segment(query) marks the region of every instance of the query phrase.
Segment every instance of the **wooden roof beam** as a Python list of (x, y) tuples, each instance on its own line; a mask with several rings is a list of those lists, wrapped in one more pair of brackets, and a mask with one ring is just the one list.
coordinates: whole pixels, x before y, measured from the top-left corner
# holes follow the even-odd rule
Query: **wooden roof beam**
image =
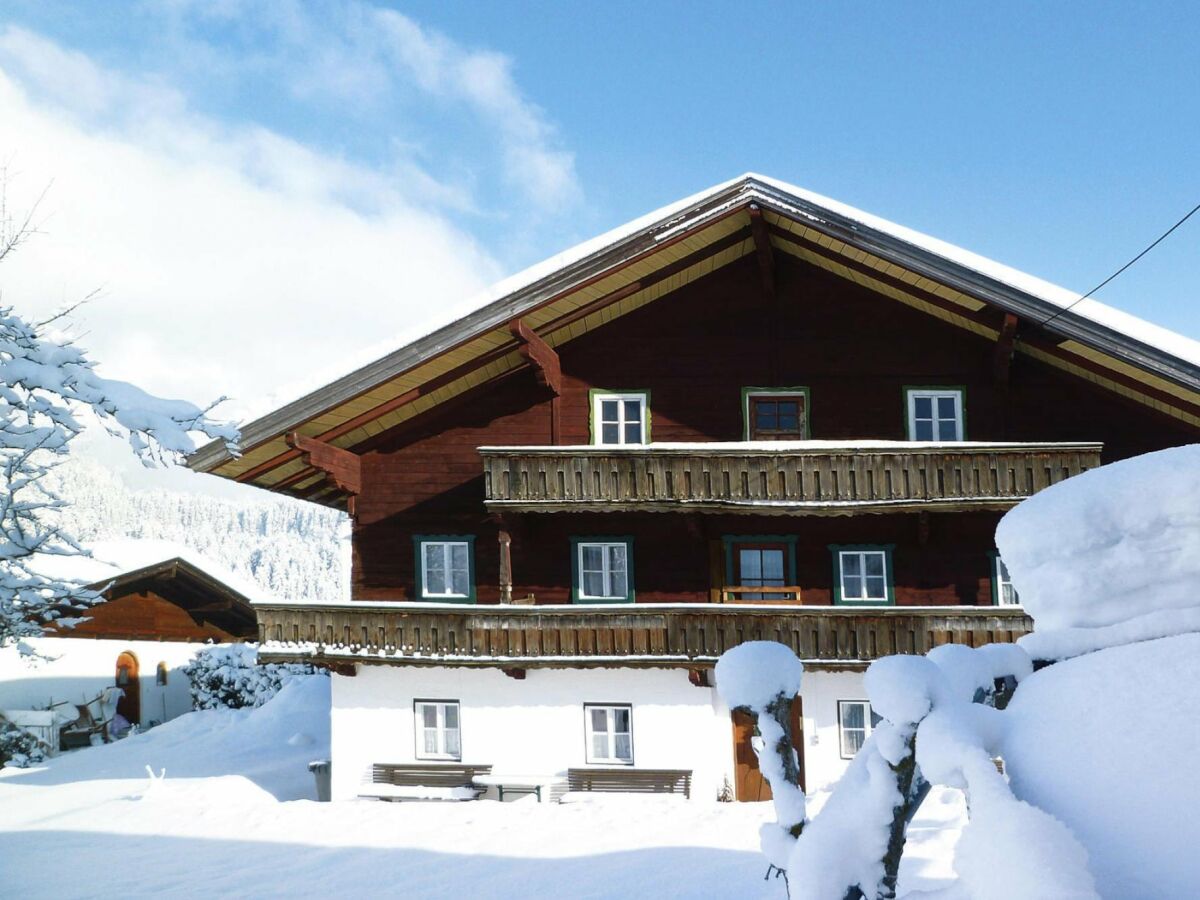
[(522, 320), (518, 319), (510, 323), (509, 330), (519, 342), (519, 351), (522, 357), (531, 364), (535, 370), (539, 383), (548, 388), (556, 395), (562, 395), (562, 377), (559, 357), (555, 350), (551, 347), (531, 328)]
[(1005, 313), (1002, 326), (995, 346), (993, 360), (993, 372), (995, 380), (998, 385), (1008, 385), (1009, 377), (1019, 321), (1017, 315), (1010, 313)]
[(361, 457), (349, 451), (292, 431), (286, 437), (287, 443), (301, 453), (306, 463), (314, 468), (326, 473), (330, 481), (340, 490), (349, 495), (348, 508), (350, 515), (354, 515), (355, 500), (362, 490), (361, 465)]
[(776, 299), (776, 269), (774, 255), (768, 227), (760, 207), (753, 203), (748, 206), (752, 232), (759, 269), (762, 289), (765, 298), (772, 301)]
[[(542, 326), (541, 331), (547, 334), (561, 330), (601, 309), (671, 277), (711, 256), (735, 246), (751, 236), (749, 228), (742, 228), (636, 281), (616, 289)], [(333, 440), (455, 381), (472, 371), (490, 364), (516, 349), (520, 352), (521, 342), (518, 336), (516, 343), (503, 345), (430, 380), (317, 435), (315, 440), (324, 441)], [(234, 477), (237, 482), (251, 482), (275, 468), (296, 459), (301, 455), (297, 449), (290, 449), (260, 463)], [(286, 490), (294, 481), (263, 486), (272, 490)]]

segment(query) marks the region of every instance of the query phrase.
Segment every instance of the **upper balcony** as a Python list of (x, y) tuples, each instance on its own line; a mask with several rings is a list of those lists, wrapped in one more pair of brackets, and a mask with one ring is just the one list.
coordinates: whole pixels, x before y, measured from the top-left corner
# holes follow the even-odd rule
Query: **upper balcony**
[(682, 511), (827, 515), (913, 511), (1005, 510), (1038, 491), (1100, 465), (1101, 443), (956, 443), (799, 441), (593, 446), (481, 447), (485, 477), (485, 500), (489, 509), (520, 511)]

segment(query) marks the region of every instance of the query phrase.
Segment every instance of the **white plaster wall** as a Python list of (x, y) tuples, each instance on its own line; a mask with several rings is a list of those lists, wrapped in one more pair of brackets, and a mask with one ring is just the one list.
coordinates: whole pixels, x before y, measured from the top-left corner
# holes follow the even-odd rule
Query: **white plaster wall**
[(463, 763), (492, 764), (494, 773), (563, 777), (567, 768), (586, 766), (584, 703), (631, 703), (635, 767), (692, 769), (694, 800), (714, 801), (725, 779), (733, 780), (732, 735), (729, 714), (712, 688), (693, 687), (684, 670), (650, 669), (528, 670), (525, 680), (515, 680), (494, 669), (360, 666), (356, 677), (332, 676), (332, 717), (333, 799), (354, 798), (369, 764), (377, 762), (415, 763), (414, 699), (457, 700), (460, 704)]
[[(142, 725), (169, 720), (192, 709), (188, 680), (180, 669), (205, 645), (197, 643), (70, 638), (36, 638), (24, 640), (44, 659), (22, 657), (15, 646), (0, 647), (0, 709), (25, 709), (42, 708), (59, 701), (81, 704), (94, 698), (106, 687), (114, 684), (117, 657), (124, 651), (132, 652), (138, 660)], [(168, 682), (165, 687), (156, 684), (156, 670), (159, 662), (167, 662)]]
[(806, 787), (809, 793), (828, 788), (841, 777), (850, 761), (841, 758), (838, 725), (838, 700), (868, 700), (863, 681), (863, 672), (806, 671), (802, 678), (802, 686)]
[[(332, 713), (333, 797), (338, 800), (355, 797), (369, 765), (376, 762), (416, 763), (413, 702), (417, 699), (457, 700), (460, 704), (463, 763), (492, 764), (494, 773), (544, 776), (549, 780), (565, 775), (567, 767), (585, 767), (584, 703), (631, 703), (636, 767), (693, 769), (693, 798), (712, 801), (726, 781), (734, 783), (732, 733), (729, 713), (714, 689), (693, 687), (683, 670), (656, 669), (528, 670), (525, 680), (515, 680), (494, 669), (393, 667), (362, 665), (356, 677), (332, 676)], [(867, 699), (861, 672), (805, 672), (803, 683), (805, 773), (809, 791), (827, 789), (842, 775), (850, 761), (840, 758), (837, 701)]]

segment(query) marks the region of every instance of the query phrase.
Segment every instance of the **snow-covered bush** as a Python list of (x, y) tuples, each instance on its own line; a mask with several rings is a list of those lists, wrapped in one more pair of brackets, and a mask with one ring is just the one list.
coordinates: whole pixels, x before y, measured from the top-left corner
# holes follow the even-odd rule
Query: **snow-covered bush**
[(188, 677), (194, 709), (259, 707), (269, 701), (286, 684), (298, 677), (323, 676), (325, 672), (307, 664), (257, 664), (257, 644), (231, 644), (205, 647), (183, 670)]
[(22, 768), (42, 762), (46, 757), (46, 749), (42, 742), (33, 734), (6, 721), (0, 719), (0, 766), (7, 766)]
[(799, 785), (799, 766), (790, 731), (790, 713), (792, 702), (801, 689), (803, 665), (790, 648), (780, 643), (768, 641), (752, 641), (734, 647), (721, 656), (715, 668), (716, 688), (731, 710), (743, 711), (752, 717), (764, 745), (759, 755), (759, 767), (771, 788), (777, 822), (764, 824), (760, 832), (761, 847), (771, 864), (780, 869), (786, 868), (787, 858), (806, 820), (806, 797)]

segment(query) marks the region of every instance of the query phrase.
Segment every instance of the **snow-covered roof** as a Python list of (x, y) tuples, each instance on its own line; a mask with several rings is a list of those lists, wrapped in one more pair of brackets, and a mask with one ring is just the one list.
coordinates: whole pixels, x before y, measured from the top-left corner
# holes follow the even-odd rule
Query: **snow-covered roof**
[(66, 556), (44, 555), (39, 559), (37, 568), (40, 573), (49, 577), (78, 582), (100, 588), (110, 582), (172, 561), (179, 560), (243, 597), (249, 602), (267, 602), (278, 599), (266, 595), (261, 587), (189, 548), (169, 541), (127, 539), (93, 542), (84, 547), (91, 555), (76, 555)]
[[(389, 342), (371, 352), (382, 354), (349, 371), (242, 428), (243, 450), (270, 445), (262, 458), (287, 450), (282, 435), (407, 373), (429, 361), (507, 324), (688, 234), (698, 233), (750, 204), (783, 219), (796, 222), (895, 265), (1001, 309), (1115, 360), (1118, 368), (1140, 370), (1200, 396), (1200, 343), (1088, 298), (1080, 302), (1078, 294), (953, 245), (777, 179), (749, 173), (656, 210), (573, 247), (500, 282), (463, 303), (438, 310)], [(205, 472), (226, 466), (233, 460), (221, 443), (215, 441), (193, 454), (188, 465)], [(259, 461), (247, 454), (236, 472), (221, 472), (235, 476)]]

